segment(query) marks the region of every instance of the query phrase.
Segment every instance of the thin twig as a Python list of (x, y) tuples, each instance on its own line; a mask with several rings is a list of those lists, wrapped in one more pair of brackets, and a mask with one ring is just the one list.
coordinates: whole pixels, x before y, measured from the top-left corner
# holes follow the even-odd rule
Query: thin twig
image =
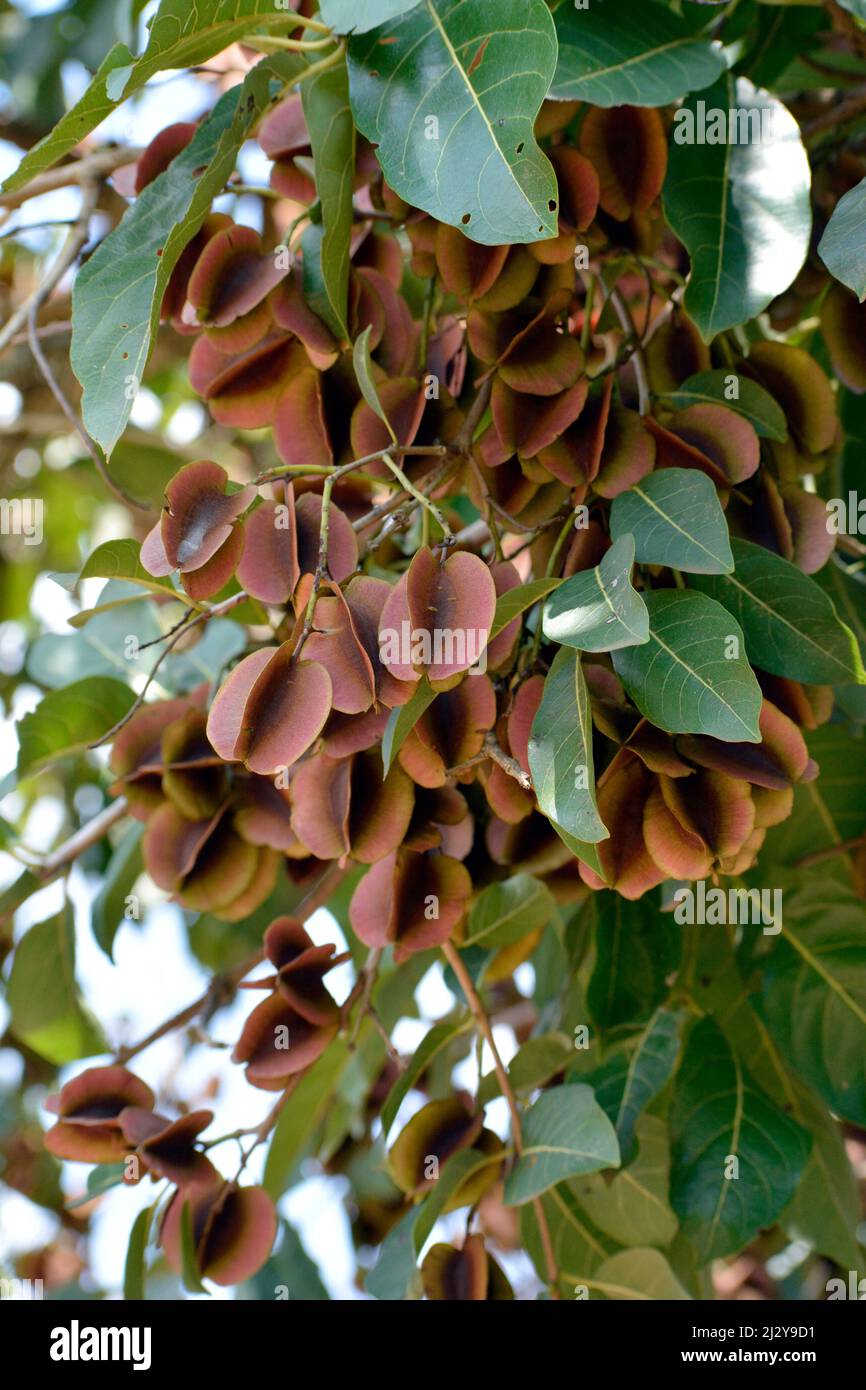
[[(490, 1050), (500, 1088), (508, 1106), (511, 1117), (514, 1148), (518, 1159), (523, 1153), (524, 1145), (520, 1113), (507, 1071), (501, 1059), (493, 1034), (492, 1026), (479, 996), (458, 951), (449, 940), (442, 944), (443, 953), (456, 976), (478, 1026)], [(540, 1198), (534, 1198), (533, 1205), (544, 1252), (551, 1297), (559, 1299), (557, 1267), (546, 1216)]]
[(523, 769), (517, 760), (505, 753), (492, 732), (488, 732), (485, 738), (484, 747), (490, 759), (496, 763), (512, 778), (518, 782), (521, 787), (528, 791), (532, 791), (532, 782), (530, 776)]
[(42, 194), (74, 184), (85, 184), (103, 179), (120, 167), (136, 162), (143, 152), (143, 147), (128, 147), (101, 149), (82, 158), (42, 172), (20, 188), (0, 195), (0, 208), (13, 209)]
[(623, 329), (632, 339), (634, 346), (629, 358), (634, 364), (639, 400), (639, 410), (642, 417), (648, 415), (651, 410), (651, 395), (643, 351), (643, 346), (630, 311), (618, 289), (612, 288), (609, 294), (610, 301)]
[(113, 801), (86, 825), (80, 828), (59, 847), (47, 856), (39, 866), (31, 866), (31, 872), (46, 882), (54, 878), (86, 850), (103, 838), (107, 831), (127, 814), (128, 806), (126, 799), (121, 796)]

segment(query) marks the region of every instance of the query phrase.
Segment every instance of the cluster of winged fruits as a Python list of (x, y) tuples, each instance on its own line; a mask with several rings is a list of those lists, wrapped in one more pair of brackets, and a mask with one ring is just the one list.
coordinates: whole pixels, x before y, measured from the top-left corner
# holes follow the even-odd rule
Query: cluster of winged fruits
[[(648, 321), (644, 358), (656, 414), (641, 412), (628, 328), (586, 301), (575, 248), (604, 248), (612, 225), (639, 250), (687, 270), (658, 210), (668, 151), (662, 116), (652, 108), (589, 109), (575, 149), (563, 136), (574, 107), (546, 102), (538, 126), (559, 179), (559, 235), (530, 245), (486, 246), (408, 206), (384, 183), (373, 148), (359, 140), (355, 204), (378, 214), (355, 234), (349, 281), (349, 335), (365, 340), (370, 391), (361, 389), (353, 355), (305, 300), (300, 266), (283, 264), (256, 231), (210, 214), (172, 272), (161, 316), (190, 341), (189, 379), (219, 425), (271, 430), (279, 463), (262, 483), (239, 486), (213, 461), (186, 463), (168, 485), (159, 522), (143, 541), (140, 561), (153, 577), (175, 574), (195, 604), (236, 585), (269, 615), (278, 640), (241, 658), (206, 707), (207, 689), (141, 706), (114, 739), (110, 766), (131, 813), (145, 823), (144, 860), (151, 878), (185, 907), (239, 923), (269, 898), (279, 875), (314, 883), (325, 862), (369, 866), (351, 897), (350, 925), (369, 948), (393, 947), (396, 961), (460, 937), (475, 888), (520, 870), (541, 878), (561, 904), (606, 887), (634, 900), (667, 881), (741, 875), (754, 864), (768, 830), (790, 815), (795, 785), (817, 775), (803, 736), (831, 717), (834, 695), (803, 655), (798, 674), (781, 660), (751, 669), (726, 576), (749, 566), (819, 571), (833, 549), (823, 502), (799, 484), (839, 442), (835, 397), (824, 371), (805, 351), (777, 340), (756, 343), (742, 360), (726, 346), (730, 377), (768, 392), (788, 420), (786, 442), (761, 439), (747, 417), (720, 401), (663, 408), (685, 380), (712, 368), (710, 351), (676, 301), (649, 298), (642, 275), (619, 278)], [(206, 1110), (173, 1121), (154, 1112), (149, 1087), (121, 1066), (89, 1070), (62, 1089), (48, 1147), (59, 1156), (105, 1163), (134, 1154), (146, 1171), (178, 1187), (160, 1235), (168, 1259), (180, 1267), (183, 1201), (188, 1198), (200, 1272), (228, 1284), (259, 1268), (272, 1246), (276, 1213), (262, 1189), (226, 1186), (195, 1141), (211, 1116)], [(336, 1036), (341, 1014), (325, 982), (336, 948), (312, 944), (301, 922), (284, 916), (268, 927), (264, 950), (274, 969), (234, 1048), (252, 1086), (279, 1092), (296, 1082)], [(458, 1099), (426, 1105), (391, 1150), (392, 1170), (408, 1193), (424, 1188), (424, 1155), (475, 1146), (494, 1156), (500, 1143)], [(677, 674), (648, 679), (663, 650), (648, 638), (684, 622), (684, 602), (701, 642), (716, 645), (700, 727), (673, 719), (661, 693)], [(273, 164), (272, 189), (302, 208), (317, 197), (303, 160), (311, 151), (299, 96), (290, 95), (264, 118), (257, 137)], [(676, 499), (717, 538), (680, 559), (689, 583), (667, 566), (664, 527), (635, 555), (635, 507), (668, 510)], [(459, 1275), (464, 1290), (499, 1287), (504, 1277), (472, 1236), (460, 1253), (443, 1246), (425, 1266), (425, 1284), (434, 1298)], [(403, 478), (434, 510), (404, 565), (387, 497), (396, 459)], [(825, 298), (824, 332), (839, 375), (863, 390), (862, 363), (845, 358), (850, 295), (838, 285)], [(138, 161), (139, 193), (192, 139), (193, 124), (163, 129)], [(556, 778), (557, 746), (576, 727), (585, 749), (585, 781)], [(413, 269), (444, 308), (434, 317), (401, 294), (407, 237)], [(506, 978), (538, 943), (537, 931), (499, 949), (486, 978)], [(477, 649), (436, 650), (440, 632), (482, 634)], [(472, 1179), (474, 1201), (502, 1170), (492, 1161)], [(459, 497), (469, 497), (483, 520), (464, 524)], [(385, 634), (426, 635), (409, 653)], [(620, 152), (631, 147), (642, 155), (624, 173)], [(334, 466), (360, 460), (365, 466), (331, 479)]]

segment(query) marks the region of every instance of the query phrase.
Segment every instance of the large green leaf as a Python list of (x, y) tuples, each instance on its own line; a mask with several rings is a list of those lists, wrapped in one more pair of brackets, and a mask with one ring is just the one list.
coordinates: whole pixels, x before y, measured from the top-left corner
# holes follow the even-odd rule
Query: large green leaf
[[(693, 374), (674, 391), (666, 394), (663, 399), (676, 409), (685, 409), (696, 404), (723, 404), (749, 421), (760, 437), (783, 441), (788, 437), (787, 423), (782, 409), (771, 395), (759, 384), (726, 368), (717, 368)], [(732, 382), (736, 382), (736, 394), (732, 394)]]
[(726, 520), (715, 487), (707, 475), (692, 469), (666, 468), (656, 471), (617, 497), (613, 502), (610, 518), (611, 534), (617, 542), (631, 534), (637, 562), (667, 566), (688, 572), (717, 574), (730, 572), (734, 566)]
[(656, 1249), (636, 1247), (616, 1253), (595, 1270), (591, 1278), (585, 1278), (582, 1282), (600, 1297), (614, 1301), (659, 1301), (688, 1300), (690, 1296), (677, 1278), (664, 1256)]
[(505, 880), (489, 885), (476, 898), (470, 911), (463, 946), (499, 947), (513, 943), (547, 924), (556, 912), (556, 903), (549, 889), (539, 880), (526, 873), (519, 873)]
[(31, 774), (64, 756), (81, 752), (105, 734), (128, 713), (137, 697), (129, 687), (110, 677), (92, 676), (46, 694), (34, 710), (23, 717), (18, 726), (19, 743), (18, 766), (19, 776)]
[(646, 1115), (639, 1121), (637, 1133), (637, 1153), (633, 1160), (610, 1178), (600, 1173), (588, 1174), (572, 1181), (571, 1186), (581, 1205), (598, 1229), (624, 1245), (645, 1247), (666, 1246), (676, 1234), (678, 1221), (668, 1202), (670, 1156), (666, 1125), (657, 1117)]
[(760, 688), (744, 654), (743, 633), (726, 608), (701, 594), (674, 590), (661, 590), (645, 595), (650, 614), (650, 642), (613, 653), (614, 667), (637, 708), (655, 725), (672, 733), (704, 733), (726, 741), (760, 742), (758, 721), (762, 700)]
[(632, 902), (613, 892), (603, 891), (594, 897), (596, 960), (587, 991), (587, 1003), (592, 1020), (600, 1029), (609, 1029), (624, 1023), (639, 1024), (650, 1017), (667, 993), (666, 978), (678, 965), (683, 934), (669, 914), (660, 915), (651, 896)]
[(557, 190), (554, 170), (534, 139), (533, 123), (553, 77), (557, 48), (553, 19), (543, 0), (426, 0), (389, 27), (386, 44), (378, 31), (349, 41), (349, 72), (352, 109), (359, 129), (375, 144), (386, 180), (402, 198), (444, 222), (461, 227), (469, 238), (487, 244), (528, 243), (557, 235)]
[(742, 627), (750, 661), (772, 674), (811, 683), (866, 683), (866, 676), (855, 637), (838, 616), (831, 600), (817, 583), (789, 561), (752, 542), (734, 539), (732, 545), (735, 567), (733, 574), (716, 576), (696, 576), (689, 584), (723, 605)]
[[(849, 568), (842, 563), (840, 556), (836, 553), (815, 577), (816, 581), (828, 595), (841, 619), (849, 626), (855, 637), (860, 652), (861, 662), (866, 658), (866, 580), (857, 566)], [(835, 687), (837, 706), (858, 723), (866, 723), (866, 690), (861, 686), (840, 684)]]
[(157, 72), (196, 65), (221, 52), (250, 30), (286, 24), (286, 12), (274, 6), (273, 0), (197, 0), (192, 6), (188, 0), (163, 0), (149, 24), (148, 44), (137, 59), (123, 43), (116, 44), (106, 56), (85, 92), (48, 135), (37, 143), (2, 187), (8, 192), (24, 185), (43, 170), (58, 161), (104, 120), (120, 102), (141, 89)]
[[(613, 1240), (595, 1228), (576, 1198), (570, 1183), (565, 1182), (550, 1189), (539, 1198), (550, 1236), (555, 1265), (559, 1274), (558, 1284), (563, 1297), (570, 1299), (575, 1296), (575, 1285), (586, 1280), (613, 1252), (616, 1247)], [(522, 1241), (541, 1279), (546, 1281), (548, 1277), (544, 1249), (533, 1204), (520, 1208), (520, 1232)]]
[[(830, 725), (808, 733), (806, 737), (809, 752), (820, 768), (820, 774), (815, 780), (798, 784), (794, 790), (794, 809), (787, 820), (769, 832), (761, 856), (761, 863), (794, 866), (808, 855), (845, 844), (866, 831), (866, 803), (862, 790), (866, 782), (866, 739), (853, 737), (842, 726)], [(845, 865), (845, 855), (840, 851), (834, 862)]]
[(295, 55), (285, 54), (256, 65), (242, 85), (224, 94), (188, 145), (141, 194), (79, 272), (73, 286), (71, 365), (83, 388), (82, 411), (87, 429), (109, 455), (125, 427), (151, 348), (167, 283), (185, 245), (193, 236), (234, 168), (237, 152), (270, 97), (270, 79), (276, 71), (286, 80), (304, 66)]
[(645, 106), (664, 106), (717, 80), (726, 67), (721, 49), (694, 31), (706, 21), (700, 12), (689, 22), (650, 0), (616, 0), (614, 5), (592, 6), (590, 14), (567, 3), (560, 6), (555, 18), (560, 54), (550, 98), (585, 101), (603, 107), (622, 105)]
[(321, 0), (320, 6), (323, 20), (336, 32), (341, 34), (364, 33), (412, 9), (418, 4), (420, 0)]
[(840, 199), (833, 210), (830, 219), (818, 246), (818, 252), (831, 274), (853, 291), (861, 302), (866, 298), (866, 247), (863, 236), (863, 227), (866, 216), (866, 179), (864, 179)]
[(670, 1201), (702, 1262), (733, 1253), (743, 1247), (759, 1229), (772, 1225), (793, 1195), (808, 1158), (810, 1142), (807, 1132), (773, 1104), (755, 1084), (716, 1023), (707, 1016), (692, 1027), (675, 1080), (670, 1116), (672, 1150)]
[[(774, 297), (786, 290), (801, 268), (808, 252), (811, 226), (810, 169), (796, 121), (779, 101), (747, 80), (726, 75), (699, 99), (690, 97), (677, 117), (664, 196), (667, 219), (691, 255), (691, 273), (684, 303), (705, 340), (760, 313)], [(742, 144), (678, 143), (678, 136), (691, 133), (681, 122), (692, 116), (699, 131), (705, 111), (738, 111), (744, 121), (755, 111), (757, 121), (771, 121), (770, 138)]]
[(577, 573), (564, 581), (545, 604), (543, 619), (544, 634), (549, 639), (582, 651), (601, 652), (646, 642), (649, 636), (649, 618), (645, 604), (630, 582), (635, 558), (635, 539), (629, 534), (620, 534), (595, 568)]
[(580, 1084), (555, 1087), (544, 1093), (523, 1116), (524, 1152), (506, 1179), (504, 1197), (505, 1205), (522, 1205), (565, 1179), (581, 1174), (619, 1166), (620, 1154), (615, 1132), (608, 1118), (597, 1103), (590, 1087)]
[[(321, 283), (321, 294), (307, 294), (310, 305), (342, 341), (349, 337), (347, 324), (354, 165), (355, 159), (355, 128), (349, 105), (348, 79), (345, 66), (341, 64), (322, 73), (301, 86), (302, 102), (314, 158), (316, 188), (321, 208), (321, 223), (316, 225), (317, 243), (316, 271)], [(305, 248), (304, 265), (305, 291), (308, 287), (308, 259)]]
[(7, 1000), (11, 1016), (11, 1030), (15, 1036), (41, 1056), (58, 1065), (105, 1051), (107, 1046), (102, 1030), (83, 1005), (75, 978), (75, 934), (70, 912), (62, 912), (58, 916), (30, 927), (16, 948), (7, 990)]
[(596, 1070), (581, 1073), (581, 1078), (593, 1087), (598, 1101), (615, 1126), (624, 1159), (630, 1157), (637, 1123), (644, 1110), (667, 1083), (674, 1071), (681, 1044), (680, 1033), (683, 1021), (683, 1013), (660, 1007), (653, 1013), (640, 1032), (626, 1044), (614, 1050)]
[(857, 1125), (866, 1125), (866, 910), (861, 900), (835, 881), (823, 877), (812, 879), (793, 894), (785, 894), (783, 930), (770, 955), (762, 979), (762, 1009), (769, 1028), (785, 1058), (839, 1115)]
[(560, 648), (545, 681), (541, 704), (533, 721), (528, 748), (529, 765), (540, 810), (578, 840), (594, 844), (609, 837), (597, 811), (592, 744), (592, 723), (588, 693), (578, 654), (568, 648)]

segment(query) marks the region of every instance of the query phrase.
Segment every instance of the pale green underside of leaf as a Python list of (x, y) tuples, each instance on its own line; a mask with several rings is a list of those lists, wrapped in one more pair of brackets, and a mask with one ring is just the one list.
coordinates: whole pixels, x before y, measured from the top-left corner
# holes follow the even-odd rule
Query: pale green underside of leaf
[(767, 111), (772, 123), (771, 139), (740, 144), (676, 143), (676, 126), (664, 194), (666, 218), (691, 255), (691, 272), (684, 304), (707, 343), (720, 332), (754, 317), (793, 282), (807, 255), (811, 230), (810, 167), (797, 124), (784, 106), (768, 93), (755, 89), (748, 80), (727, 75), (700, 97), (688, 99), (683, 109), (694, 113), (700, 99), (708, 110)]
[(501, 882), (490, 885), (477, 896), (470, 910), (463, 947), (482, 945), (486, 948), (504, 946), (520, 940), (531, 932), (546, 925), (556, 912), (556, 903), (547, 886), (539, 880), (526, 873), (519, 873)]
[(669, 1147), (665, 1123), (654, 1116), (645, 1115), (639, 1121), (637, 1135), (637, 1151), (634, 1158), (611, 1178), (596, 1172), (571, 1181), (571, 1186), (583, 1208), (600, 1230), (625, 1246), (664, 1247), (675, 1237), (678, 1227), (678, 1221), (668, 1202), (669, 1174)]
[(663, 106), (715, 81), (726, 68), (722, 51), (692, 31), (694, 27), (661, 6), (645, 0), (615, 0), (615, 6), (591, 8), (589, 12), (577, 10), (569, 3), (561, 5), (555, 17), (559, 44), (559, 58), (550, 97), (554, 99), (585, 101), (598, 106)]
[(196, 65), (219, 53), (252, 29), (286, 25), (286, 12), (274, 8), (273, 0), (195, 0), (163, 0), (151, 23), (147, 47), (137, 59), (124, 44), (116, 44), (102, 62), (84, 94), (49, 133), (30, 150), (17, 169), (3, 184), (3, 192), (19, 188), (56, 162), (88, 135), (125, 99), (141, 89), (157, 72)]
[(388, 45), (381, 44), (378, 32), (350, 40), (348, 57), (351, 103), (357, 126), (378, 147), (377, 155), (387, 181), (402, 198), (444, 222), (461, 227), (469, 238), (487, 244), (526, 243), (556, 236), (558, 195), (554, 170), (534, 139), (533, 123), (553, 77), (557, 48), (552, 16), (542, 0), (426, 0), (388, 27)]
[(864, 245), (863, 228), (866, 217), (866, 178), (842, 197), (836, 205), (818, 246), (818, 253), (831, 274), (855, 293), (861, 302), (866, 298), (866, 249)]
[(649, 636), (649, 619), (645, 603), (631, 585), (631, 574), (635, 559), (635, 540), (630, 534), (620, 534), (596, 568), (575, 574), (562, 583), (545, 605), (543, 617), (544, 635), (551, 640), (576, 649), (591, 652), (603, 652), (646, 642)]
[(793, 564), (754, 543), (735, 539), (732, 543), (735, 566), (734, 574), (719, 576), (698, 576), (690, 579), (690, 585), (723, 605), (742, 627), (749, 659), (757, 666), (773, 674), (812, 683), (866, 683), (866, 676), (854, 634), (839, 618), (831, 600), (817, 582)]
[(361, 34), (403, 14), (416, 6), (420, 0), (322, 0), (320, 5), (322, 18), (337, 34)]
[(667, 1260), (658, 1250), (637, 1248), (618, 1252), (596, 1269), (592, 1277), (579, 1281), (587, 1286), (591, 1296), (613, 1301), (686, 1301), (691, 1297), (676, 1277)]
[(674, 1070), (680, 1047), (680, 1032), (684, 1015), (661, 1006), (651, 1017), (637, 1036), (615, 1052), (596, 1070), (583, 1076), (593, 1087), (597, 1099), (615, 1126), (624, 1158), (630, 1154), (637, 1123), (643, 1112), (668, 1081)]
[(523, 1121), (524, 1150), (506, 1179), (504, 1197), (505, 1205), (521, 1205), (563, 1180), (580, 1174), (618, 1166), (620, 1161), (619, 1147), (613, 1127), (597, 1103), (589, 1086), (575, 1084), (555, 1088), (544, 1093), (525, 1114)]
[(560, 648), (545, 681), (542, 701), (533, 722), (528, 749), (529, 766), (538, 803), (542, 812), (576, 839), (595, 844), (609, 836), (599, 816), (596, 803), (592, 740), (592, 722), (588, 693), (578, 655), (569, 648)]
[(727, 524), (714, 486), (709, 477), (695, 469), (664, 468), (656, 471), (614, 499), (610, 517), (611, 534), (617, 542), (631, 532), (635, 557), (639, 563), (662, 565), (688, 572), (725, 573), (734, 569)]
[[(762, 700), (759, 684), (745, 657), (743, 635), (736, 621), (722, 605), (692, 592), (660, 590), (645, 595), (650, 614), (650, 641), (643, 646), (626, 648), (613, 654), (613, 666), (640, 712), (654, 724), (672, 733), (705, 733), (726, 741), (760, 742), (758, 721)], [(725, 652), (736, 650), (740, 655), (726, 657)], [(706, 600), (695, 605), (694, 598)]]

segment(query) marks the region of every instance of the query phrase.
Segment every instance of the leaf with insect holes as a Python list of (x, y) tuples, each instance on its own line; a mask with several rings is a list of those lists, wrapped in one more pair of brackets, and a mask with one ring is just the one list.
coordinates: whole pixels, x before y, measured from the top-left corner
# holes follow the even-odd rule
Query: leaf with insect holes
[(631, 584), (631, 574), (635, 559), (635, 540), (630, 534), (620, 534), (596, 567), (571, 576), (562, 583), (545, 605), (543, 619), (544, 634), (549, 639), (582, 651), (603, 652), (646, 642), (649, 637), (649, 616), (643, 600)]
[(557, 235), (557, 186), (553, 167), (535, 140), (533, 124), (553, 78), (557, 49), (553, 20), (544, 0), (426, 0), (387, 27), (349, 40), (348, 58), (351, 104), (357, 126), (374, 145), (387, 183), (406, 201), (446, 223), (462, 228), (470, 239), (489, 245), (540, 241)]

